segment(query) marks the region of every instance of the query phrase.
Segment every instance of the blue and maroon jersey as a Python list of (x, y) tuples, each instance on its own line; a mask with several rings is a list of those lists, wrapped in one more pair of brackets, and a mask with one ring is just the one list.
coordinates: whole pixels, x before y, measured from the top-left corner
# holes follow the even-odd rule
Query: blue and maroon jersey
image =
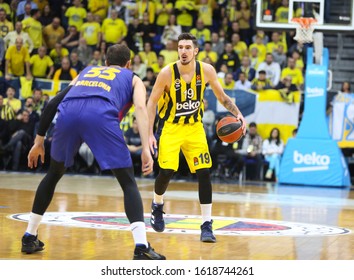
[(81, 99), (91, 97), (99, 97), (105, 99), (113, 105), (117, 109), (119, 118), (121, 120), (132, 105), (133, 90), (132, 85), (133, 73), (131, 70), (124, 68), (108, 66), (88, 66), (80, 74), (78, 81), (76, 83), (66, 95), (62, 102), (71, 99)]

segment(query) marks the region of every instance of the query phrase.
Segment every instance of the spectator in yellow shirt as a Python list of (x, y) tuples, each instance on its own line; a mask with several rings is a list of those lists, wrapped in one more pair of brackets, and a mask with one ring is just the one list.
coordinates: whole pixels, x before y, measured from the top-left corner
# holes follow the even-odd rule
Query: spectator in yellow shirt
[(248, 44), (250, 43), (251, 31), (250, 21), (251, 15), (251, 10), (250, 10), (248, 1), (244, 0), (240, 2), (240, 9), (236, 10), (235, 17), (236, 15), (236, 20), (239, 24), (240, 31), (240, 35), (243, 41), (244, 41)]
[(258, 67), (262, 61), (261, 60), (259, 56), (258, 55), (258, 48), (256, 47), (252, 47), (250, 50), (250, 57), (249, 55), (250, 61), (251, 61), (250, 66), (256, 70), (258, 69)]
[[(2, 144), (7, 137), (7, 122), (14, 119), (15, 117), (15, 113), (13, 109), (7, 104), (6, 106), (4, 103), (4, 98), (1, 94), (0, 96), (0, 145)], [(5, 135), (2, 133), (5, 132)]]
[(114, 44), (120, 43), (124, 39), (127, 34), (127, 27), (125, 23), (122, 19), (118, 18), (118, 13), (116, 10), (112, 10), (111, 13), (111, 18), (108, 18), (103, 21), (102, 26), (102, 39), (106, 44), (106, 48)]
[(243, 41), (241, 41), (240, 35), (237, 33), (233, 33), (231, 37), (231, 42), (233, 46), (233, 50), (238, 54), (240, 60), (242, 60), (243, 57), (248, 55), (248, 49), (247, 44)]
[(60, 41), (64, 38), (65, 32), (64, 28), (60, 25), (61, 23), (60, 18), (56, 17), (54, 17), (51, 23), (43, 28), (43, 38), (47, 48), (49, 52), (53, 49), (55, 48), (55, 44)]
[(168, 40), (166, 46), (166, 48), (160, 51), (160, 54), (164, 57), (166, 65), (170, 63), (174, 62), (178, 60), (178, 53), (176, 49), (174, 48), (174, 44), (172, 40)]
[(193, 23), (193, 18), (195, 11), (195, 1), (193, 0), (177, 0), (174, 7), (176, 11), (177, 17), (177, 25), (179, 25), (182, 27), (182, 31), (184, 32), (188, 32), (191, 30)]
[(155, 13), (156, 7), (154, 1), (142, 0), (138, 0), (136, 4), (136, 9), (135, 13), (141, 23), (143, 20), (143, 16), (146, 11), (148, 14), (149, 22), (150, 24), (154, 24), (155, 22), (155, 17), (156, 11)]
[(224, 78), (218, 78), (219, 81), (221, 85), (224, 90), (233, 90), (235, 87), (235, 80), (233, 79), (233, 75), (230, 73), (226, 73)]
[(266, 78), (266, 71), (264, 70), (260, 70), (258, 73), (258, 78), (255, 78), (252, 82), (252, 84), (251, 89), (257, 91), (265, 90), (274, 88), (273, 87), (273, 85), (270, 80)]
[(88, 0), (88, 10), (95, 16), (99, 16), (100, 20), (99, 22), (101, 22), (106, 18), (108, 10), (109, 5), (109, 1), (107, 0)]
[(15, 113), (16, 114), (21, 109), (22, 105), (21, 101), (19, 99), (15, 98), (15, 95), (16, 91), (14, 87), (10, 86), (9, 86), (6, 91), (6, 94), (7, 98), (4, 98), (3, 101), (3, 105), (7, 105), (12, 108), (12, 109)]
[(202, 61), (207, 57), (209, 57), (212, 63), (215, 65), (218, 59), (218, 54), (212, 50), (212, 45), (211, 41), (206, 41), (204, 44), (204, 50), (199, 52), (197, 56), (197, 59), (201, 61)]
[(289, 1), (287, 0), (282, 0), (282, 5), (278, 8), (277, 9), (275, 14), (275, 18), (276, 22), (284, 23), (288, 23), (289, 5)]
[(164, 56), (160, 54), (159, 54), (157, 58), (157, 63), (152, 64), (151, 68), (152, 68), (155, 75), (156, 75), (161, 72), (162, 68), (166, 65), (165, 62)]
[(292, 53), (292, 58), (294, 58), (296, 66), (296, 68), (300, 69), (302, 72), (304, 68), (304, 63), (299, 51), (298, 50), (294, 50)]
[(94, 17), (92, 13), (88, 11), (87, 16), (87, 22), (84, 23), (81, 27), (80, 38), (83, 38), (82, 37), (86, 39), (87, 44), (93, 51), (99, 48), (100, 44), (101, 36), (101, 27), (99, 23), (94, 21)]
[(290, 76), (292, 79), (292, 83), (296, 85), (298, 89), (301, 89), (304, 83), (304, 79), (302, 71), (298, 68), (296, 68), (296, 63), (294, 58), (293, 57), (289, 57), (288, 60), (288, 66), (282, 70), (281, 75), (281, 80), (282, 80), (286, 77)]
[(61, 67), (55, 71), (53, 78), (53, 80), (66, 80), (70, 81), (74, 79), (77, 75), (77, 74), (76, 70), (73, 69), (70, 64), (70, 60), (66, 57), (63, 57), (61, 61)]
[(30, 69), (30, 57), (27, 48), (23, 46), (23, 41), (21, 37), (18, 37), (16, 40), (15, 45), (8, 48), (5, 55), (5, 79), (10, 80), (12, 76), (20, 77), (24, 75), (26, 71), (26, 76), (29, 81), (32, 77)]
[(157, 16), (156, 20), (157, 32), (158, 34), (162, 34), (164, 27), (168, 25), (169, 18), (173, 12), (173, 3), (168, 3), (171, 1), (165, 0), (161, 0), (160, 2), (156, 3), (156, 16)]
[(143, 63), (147, 65), (147, 67), (151, 67), (153, 64), (157, 62), (157, 57), (156, 53), (152, 50), (152, 47), (150, 42), (145, 42), (144, 45), (144, 51), (142, 51), (138, 53), (141, 58), (143, 62)]
[(32, 75), (36, 78), (44, 78), (51, 79), (52, 76), (54, 72), (54, 64), (51, 58), (47, 55), (47, 51), (45, 46), (41, 46), (38, 50), (38, 54), (32, 55), (30, 59), (30, 63), (32, 68)]
[(7, 20), (6, 17), (6, 13), (4, 9), (0, 9), (0, 34), (3, 39), (9, 32), (14, 30), (14, 28), (13, 23)]
[(195, 36), (198, 42), (199, 47), (201, 50), (201, 48), (204, 44), (205, 41), (210, 41), (211, 39), (211, 34), (210, 29), (206, 28), (205, 27), (202, 19), (198, 18), (196, 22), (196, 28), (192, 28), (190, 31), (191, 34)]
[(81, 30), (80, 29), (83, 23), (84, 19), (86, 19), (87, 13), (86, 8), (85, 10), (82, 6), (81, 8), (81, 1), (79, 0), (73, 0), (73, 6), (70, 7), (66, 10), (65, 15), (68, 19), (68, 25), (71, 26), (76, 26), (77, 30)]
[(282, 42), (281, 39), (281, 34), (278, 33), (280, 32), (273, 32), (271, 37), (271, 41), (266, 44), (266, 49), (267, 53), (272, 53), (277, 50), (279, 45), (283, 45), (283, 49), (286, 54), (287, 50), (287, 46), (286, 43)]
[(34, 9), (32, 10), (31, 11), (31, 17), (27, 18), (22, 21), (24, 31), (28, 33), (33, 43), (34, 47), (33, 52), (37, 53), (38, 48), (43, 45), (42, 26), (42, 25), (38, 20), (40, 16), (40, 12), (38, 9)]
[(3, 8), (6, 14), (6, 16), (11, 16), (11, 10), (9, 4), (4, 1), (5, 0), (0, 0), (0, 7), (2, 10)]
[(69, 50), (62, 46), (63, 45), (59, 42), (57, 42), (54, 49), (53, 48), (49, 54), (50, 58), (53, 60), (55, 69), (57, 69), (60, 67), (63, 58), (68, 58), (69, 54)]
[(212, 1), (208, 0), (200, 0), (200, 4), (198, 4), (196, 5), (196, 9), (198, 12), (198, 18), (200, 18), (203, 22), (205, 27), (210, 28), (212, 27), (212, 18), (213, 14)]
[(46, 6), (50, 5), (49, 4), (47, 0), (33, 0), (33, 3), (34, 1), (37, 5), (37, 7), (41, 12), (42, 14)]
[(255, 39), (255, 43), (254, 43), (249, 46), (249, 50), (251, 50), (253, 48), (257, 48), (258, 52), (258, 56), (261, 63), (262, 62), (265, 60), (266, 54), (266, 47), (263, 43), (263, 38), (261, 36), (257, 35)]

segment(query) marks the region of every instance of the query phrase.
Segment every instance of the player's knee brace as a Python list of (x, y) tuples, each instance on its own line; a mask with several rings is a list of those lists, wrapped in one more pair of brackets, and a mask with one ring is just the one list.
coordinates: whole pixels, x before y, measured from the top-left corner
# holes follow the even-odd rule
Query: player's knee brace
[(212, 188), (209, 169), (200, 169), (196, 171), (196, 172), (198, 180), (198, 184), (199, 192), (198, 190), (199, 195), (199, 199), (201, 204), (208, 204), (212, 203)]

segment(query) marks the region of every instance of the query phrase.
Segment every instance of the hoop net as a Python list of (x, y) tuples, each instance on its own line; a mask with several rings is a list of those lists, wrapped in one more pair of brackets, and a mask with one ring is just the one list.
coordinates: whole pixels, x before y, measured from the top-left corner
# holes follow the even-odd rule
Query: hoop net
[(308, 43), (313, 42), (313, 38), (314, 24), (318, 21), (314, 18), (305, 18), (301, 17), (299, 18), (293, 18), (291, 21), (297, 24), (296, 30), (296, 34), (294, 38), (294, 40), (299, 41), (297, 42)]

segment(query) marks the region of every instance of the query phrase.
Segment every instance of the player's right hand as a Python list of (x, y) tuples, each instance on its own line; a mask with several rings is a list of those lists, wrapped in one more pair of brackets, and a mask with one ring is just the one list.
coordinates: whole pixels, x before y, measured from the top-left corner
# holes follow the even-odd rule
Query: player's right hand
[(34, 145), (31, 149), (28, 155), (28, 167), (31, 168), (36, 168), (38, 164), (38, 160), (40, 156), (42, 164), (44, 163), (44, 157), (45, 153), (44, 146), (42, 146)]
[(152, 173), (154, 165), (154, 160), (153, 160), (151, 155), (150, 150), (146, 149), (143, 149), (142, 152), (141, 156), (142, 164), (142, 172), (144, 176), (148, 175), (151, 173)]

